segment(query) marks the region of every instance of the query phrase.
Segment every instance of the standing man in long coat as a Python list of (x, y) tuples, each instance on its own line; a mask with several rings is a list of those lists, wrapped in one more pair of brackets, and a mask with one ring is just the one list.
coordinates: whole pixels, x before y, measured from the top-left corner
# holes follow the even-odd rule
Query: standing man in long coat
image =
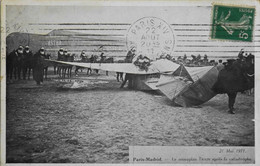
[(15, 63), (14, 67), (15, 65), (14, 72), (16, 73), (15, 76), (16, 78), (16, 74), (17, 74), (19, 81), (21, 78), (21, 74), (23, 66), (24, 58), (24, 48), (21, 46), (19, 46), (19, 47), (15, 53), (15, 62), (13, 63)]
[(44, 68), (44, 66), (43, 62), (44, 64), (45, 51), (43, 47), (34, 55), (34, 60), (33, 75), (33, 79), (36, 81), (37, 85), (40, 85), (40, 82), (43, 82)]
[(24, 50), (24, 61), (23, 66), (24, 64), (23, 69), (23, 77), (24, 81), (26, 78), (26, 74), (28, 74), (28, 79), (30, 78), (30, 74), (32, 69), (33, 69), (33, 54), (31, 50), (30, 51), (29, 46), (26, 46)]

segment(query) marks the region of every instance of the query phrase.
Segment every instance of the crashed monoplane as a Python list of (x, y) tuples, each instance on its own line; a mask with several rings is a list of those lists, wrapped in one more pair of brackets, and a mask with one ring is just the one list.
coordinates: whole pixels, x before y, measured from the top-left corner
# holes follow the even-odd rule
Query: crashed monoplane
[(208, 66), (204, 67), (186, 67), (183, 65), (178, 64), (166, 59), (159, 59), (151, 62), (147, 69), (143, 69), (133, 63), (92, 63), (72, 62), (68, 62), (53, 60), (48, 60), (53, 62), (93, 69), (108, 71), (118, 72), (122, 72), (131, 75), (131, 77), (133, 84), (132, 88), (138, 90), (160, 90), (164, 94), (171, 100), (177, 104), (186, 107), (194, 106), (195, 105), (199, 105), (209, 100), (216, 95), (211, 89), (213, 85), (216, 81), (218, 76), (219, 71), (221, 67)]

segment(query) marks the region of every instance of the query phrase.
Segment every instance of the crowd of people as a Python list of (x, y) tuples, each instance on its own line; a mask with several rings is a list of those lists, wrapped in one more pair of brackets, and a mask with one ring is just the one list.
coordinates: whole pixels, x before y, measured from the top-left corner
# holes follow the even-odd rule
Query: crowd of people
[[(49, 59), (50, 55), (46, 53), (45, 49), (43, 47), (38, 50), (34, 55), (27, 44), (25, 47), (21, 46), (11, 52), (7, 57), (7, 78), (10, 79), (26, 79), (30, 79), (31, 71), (34, 79), (38, 85), (43, 82), (44, 72), (47, 67), (45, 59)], [(200, 54), (196, 55), (198, 56), (192, 55), (190, 60), (186, 54), (175, 59), (175, 58), (168, 54), (162, 54), (159, 59), (167, 59), (176, 63), (181, 64), (185, 66), (214, 66), (220, 64), (226, 65), (231, 62), (229, 61), (223, 63), (221, 59), (217, 62), (214, 60), (209, 60), (206, 54), (202, 58)], [(148, 57), (141, 54), (139, 55), (136, 54), (136, 49), (132, 47), (128, 52), (124, 60), (118, 61), (121, 63), (132, 63), (137, 66), (142, 70), (147, 71), (152, 61)], [(83, 49), (79, 57), (79, 61), (84, 62), (88, 62), (93, 63), (97, 62), (104, 63), (114, 63), (113, 57), (107, 58), (105, 57), (103, 51), (99, 57), (92, 54), (91, 56), (87, 55)], [(60, 48), (57, 53), (57, 60), (71, 62), (75, 61), (76, 54), (72, 54), (66, 49)], [(60, 64), (56, 63), (54, 66), (54, 74), (56, 73), (65, 77), (66, 71), (71, 76), (72, 65)], [(244, 55), (245, 53), (242, 49), (238, 56), (238, 60), (243, 60), (243, 56), (251, 56), (249, 55)], [(123, 80), (122, 75), (124, 74), (117, 71), (117, 80)], [(129, 77), (127, 75), (121, 87), (123, 87)], [(76, 75), (80, 67), (76, 67)], [(91, 73), (91, 69), (88, 69), (88, 74)], [(45, 73), (47, 78), (47, 73)]]
[(44, 71), (46, 68), (45, 61), (43, 60), (51, 58), (50, 57), (50, 55), (46, 54), (44, 47), (40, 48), (34, 55), (27, 44), (25, 47), (21, 46), (14, 50), (9, 54), (8, 53), (6, 63), (7, 75), (7, 79), (24, 79), (30, 79), (31, 72), (31, 70), (33, 74), (33, 78), (36, 82), (39, 86), (41, 82), (43, 82)]
[(70, 61), (70, 59), (74, 59), (73, 60), (75, 59), (71, 57), (75, 57), (75, 54), (71, 54), (70, 51), (69, 53), (67, 49), (60, 48), (58, 52), (58, 55), (57, 60), (66, 61)]
[[(71, 77), (72, 75), (72, 67), (71, 65), (63, 64), (54, 63), (53, 65), (54, 67), (54, 74), (58, 74), (61, 77), (65, 78), (66, 74), (67, 74), (68, 77)], [(73, 62), (76, 55), (69, 52), (68, 51), (67, 49), (60, 48), (58, 51), (57, 55), (57, 59), (58, 61)]]
[[(209, 60), (207, 55), (205, 54), (203, 58), (199, 53), (197, 56), (193, 55), (191, 55), (191, 59), (189, 59), (185, 53), (183, 57), (181, 56), (180, 56), (176, 58), (168, 54), (163, 53), (160, 57), (155, 60), (162, 59), (166, 59), (179, 64), (184, 64), (182, 65), (192, 67), (211, 66), (215, 66), (220, 63), (222, 63), (222, 61), (221, 59), (217, 61), (215, 60)], [(136, 54), (136, 52), (135, 48), (133, 48), (129, 50), (125, 59), (125, 62), (132, 63), (139, 67), (140, 69), (147, 70), (152, 60), (148, 58), (148, 57), (141, 54), (139, 55)]]
[(182, 58), (182, 56), (177, 56), (179, 57), (175, 58), (168, 54), (164, 54), (160, 56), (160, 59), (167, 59), (179, 64), (183, 64), (185, 66), (193, 67), (210, 66), (214, 66), (218, 64), (218, 63), (222, 63), (222, 60), (219, 61), (221, 62), (217, 62), (214, 60), (209, 60), (207, 55), (205, 54), (203, 58), (199, 53), (197, 56), (196, 56), (192, 54), (190, 60), (185, 53)]

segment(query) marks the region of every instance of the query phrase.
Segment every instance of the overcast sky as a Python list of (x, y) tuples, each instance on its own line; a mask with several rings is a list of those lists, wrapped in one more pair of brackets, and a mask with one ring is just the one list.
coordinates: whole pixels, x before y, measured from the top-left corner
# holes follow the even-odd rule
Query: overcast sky
[[(18, 31), (41, 34), (46, 34), (55, 29), (73, 29), (77, 28), (82, 29), (86, 28), (90, 29), (101, 28), (97, 25), (59, 25), (55, 23), (126, 23), (130, 25), (122, 25), (119, 27), (127, 29), (136, 21), (141, 18), (150, 16), (159, 18), (170, 24), (173, 30), (176, 42), (174, 50), (179, 51), (185, 50), (189, 51), (198, 50), (203, 50), (216, 51), (226, 49), (234, 51), (239, 50), (243, 48), (247, 50), (254, 50), (254, 42), (231, 42), (229, 41), (225, 42), (213, 41), (209, 39), (211, 18), (212, 6), (205, 6), (199, 7), (195, 6), (191, 7), (184, 6), (158, 7), (155, 6), (151, 7), (139, 7), (133, 6), (127, 7), (120, 6), (116, 7), (88, 6), (7, 6), (7, 20), (8, 34)], [(98, 33), (102, 34), (109, 33), (105, 30), (99, 31), (83, 30), (77, 30), (77, 32), (88, 33)], [(108, 32), (110, 33), (126, 34), (127, 31), (123, 30), (119, 31)], [(182, 37), (183, 34), (192, 35), (203, 35), (200, 37)], [(184, 31), (181, 29), (205, 29), (202, 31)], [(205, 24), (203, 25), (198, 25), (188, 26), (182, 24)], [(209, 42), (200, 43), (196, 42), (196, 40), (203, 40)], [(212, 45), (218, 47), (200, 47), (204, 45)], [(109, 29), (111, 25), (102, 25), (103, 27)], [(255, 37), (253, 40), (260, 41), (260, 37)], [(213, 52), (212, 55), (216, 56), (220, 54)], [(226, 55), (236, 55), (236, 53), (231, 53)], [(190, 42), (183, 43), (186, 40), (190, 40)], [(259, 41), (256, 45), (260, 45)], [(195, 45), (192, 47), (188, 46), (190, 45)], [(196, 49), (196, 44), (199, 45)], [(56, 24), (49, 24), (54, 23)]]
[[(151, 16), (160, 18), (164, 20), (169, 24), (180, 23), (186, 23), (190, 24), (195, 23), (210, 23), (210, 17), (211, 7), (112, 7), (90, 6), (92, 7), (86, 6), (7, 6), (7, 24), (10, 29), (9, 33), (16, 31), (14, 24), (22, 25), (23, 29), (35, 33), (46, 33), (46, 31), (40, 30), (43, 26), (29, 25), (29, 23), (95, 23), (128, 23), (132, 24), (137, 20), (143, 17)], [(50, 28), (56, 28), (54, 25)], [(62, 28), (61, 26), (58, 27)]]

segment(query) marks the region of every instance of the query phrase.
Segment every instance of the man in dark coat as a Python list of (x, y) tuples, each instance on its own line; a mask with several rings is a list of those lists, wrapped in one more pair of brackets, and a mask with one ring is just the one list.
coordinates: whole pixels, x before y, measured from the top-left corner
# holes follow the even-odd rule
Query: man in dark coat
[(19, 47), (15, 52), (15, 56), (14, 67), (15, 79), (16, 77), (16, 73), (18, 77), (18, 79), (21, 79), (21, 73), (23, 65), (23, 61), (24, 57), (23, 52), (23, 48), (24, 47), (20, 46)]
[(130, 50), (129, 50), (126, 56), (126, 60), (125, 58), (126, 63), (132, 63), (134, 56), (135, 58), (135, 53), (136, 51), (134, 47)]
[(14, 50), (9, 54), (6, 53), (7, 57), (6, 63), (7, 77), (7, 78), (12, 79), (14, 69), (15, 65), (14, 67), (15, 55), (15, 50)]
[(64, 55), (64, 53), (63, 48), (59, 48), (61, 49), (58, 51), (58, 59), (56, 60), (61, 60), (63, 55)]
[(88, 58), (87, 60), (87, 55), (86, 55), (84, 50), (83, 50), (80, 55), (81, 61), (83, 62), (87, 62)]
[(23, 79), (26, 79), (27, 70), (28, 72), (28, 79), (30, 78), (30, 74), (32, 69), (33, 69), (33, 53), (29, 50), (29, 46), (26, 46), (24, 52), (24, 59), (23, 74)]
[(38, 85), (40, 85), (40, 82), (43, 82), (44, 68), (45, 51), (43, 47), (34, 55), (33, 62), (34, 62), (33, 73), (33, 77), (37, 84)]

